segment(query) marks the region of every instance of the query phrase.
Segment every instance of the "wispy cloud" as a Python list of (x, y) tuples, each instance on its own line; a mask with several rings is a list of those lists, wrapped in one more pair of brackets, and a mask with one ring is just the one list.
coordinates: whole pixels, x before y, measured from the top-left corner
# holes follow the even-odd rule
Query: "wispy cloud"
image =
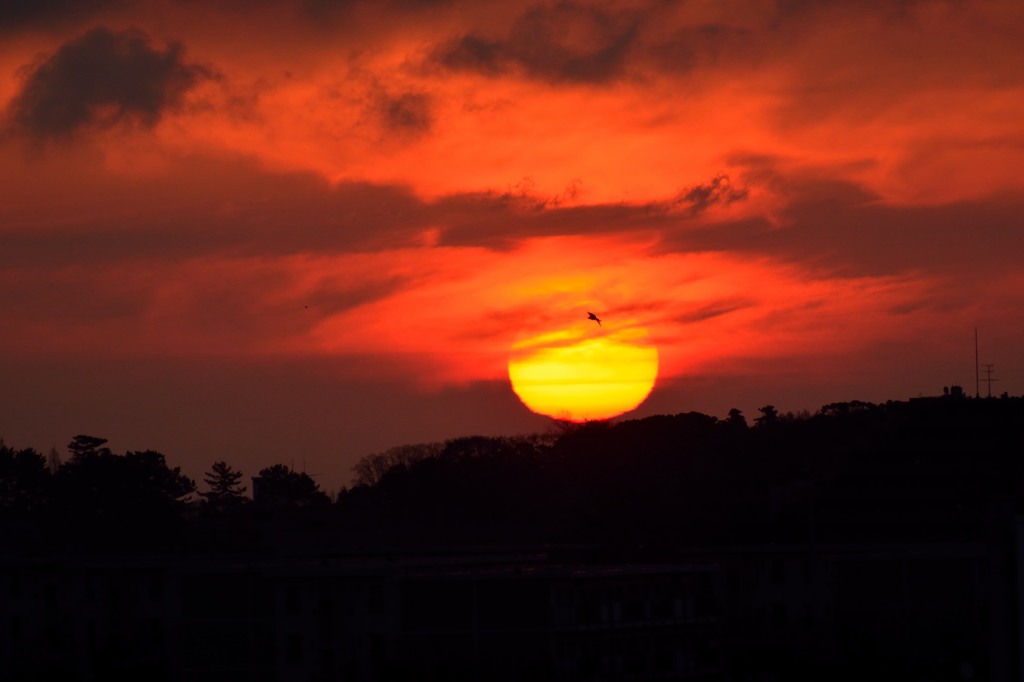
[(435, 62), (449, 69), (473, 71), (488, 76), (500, 76), (511, 73), (553, 82), (586, 83), (598, 84), (624, 76), (627, 54), (636, 40), (635, 21), (629, 13), (612, 11), (584, 3), (559, 2), (553, 5), (535, 5), (518, 17), (506, 35), (491, 37), (471, 32), (441, 45), (432, 56)]

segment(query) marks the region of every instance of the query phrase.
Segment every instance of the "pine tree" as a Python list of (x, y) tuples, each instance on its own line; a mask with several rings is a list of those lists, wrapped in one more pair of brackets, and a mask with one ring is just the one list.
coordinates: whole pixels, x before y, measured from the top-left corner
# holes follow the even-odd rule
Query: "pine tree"
[(241, 471), (235, 471), (226, 462), (218, 461), (213, 464), (210, 472), (204, 475), (204, 481), (209, 487), (209, 491), (199, 493), (205, 500), (208, 508), (218, 511), (223, 511), (239, 507), (249, 501), (244, 495), (247, 487), (238, 485), (243, 475)]

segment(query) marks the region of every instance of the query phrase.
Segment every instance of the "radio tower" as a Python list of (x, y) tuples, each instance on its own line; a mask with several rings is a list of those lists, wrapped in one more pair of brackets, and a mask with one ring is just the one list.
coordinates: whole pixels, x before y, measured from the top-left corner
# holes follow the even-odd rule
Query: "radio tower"
[(982, 372), (986, 374), (987, 392), (987, 397), (992, 398), (991, 390), (991, 386), (992, 382), (997, 380), (992, 377), (994, 364), (983, 364), (982, 367), (983, 367)]
[(994, 364), (988, 363), (983, 365), (979, 363), (978, 336), (977, 328), (975, 326), (975, 352), (976, 374), (976, 398), (980, 398), (980, 376), (983, 371), (986, 375), (987, 391), (987, 397), (991, 398), (991, 383), (998, 380), (992, 377), (994, 370)]

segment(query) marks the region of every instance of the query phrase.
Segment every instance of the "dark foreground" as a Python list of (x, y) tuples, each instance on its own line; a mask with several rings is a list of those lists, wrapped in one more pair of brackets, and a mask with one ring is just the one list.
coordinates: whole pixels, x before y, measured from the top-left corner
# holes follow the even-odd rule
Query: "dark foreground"
[(110, 454), (99, 439), (75, 439), (71, 461), (47, 471), (35, 452), (0, 450), (0, 680), (1020, 680), (1024, 630), (1024, 516), (1024, 398), (974, 399), (948, 397), (877, 405), (841, 402), (806, 417), (781, 416), (766, 408), (752, 427), (738, 413), (723, 421), (695, 413), (573, 428), (538, 438), (462, 438), (445, 444), (404, 447), (366, 458), (356, 470), (361, 484), (331, 500), (293, 475), (266, 470), (253, 480), (253, 503), (231, 491), (186, 504), (190, 483), (154, 453)]

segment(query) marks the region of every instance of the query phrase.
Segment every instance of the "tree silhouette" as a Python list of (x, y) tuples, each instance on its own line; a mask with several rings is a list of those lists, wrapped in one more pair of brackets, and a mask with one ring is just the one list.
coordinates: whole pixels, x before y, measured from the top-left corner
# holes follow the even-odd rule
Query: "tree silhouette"
[(726, 423), (730, 426), (739, 429), (745, 429), (748, 425), (746, 419), (741, 410), (737, 408), (733, 408), (729, 411)]
[(0, 439), (0, 512), (15, 516), (22, 516), (41, 508), (45, 503), (49, 488), (50, 476), (43, 456), (31, 448), (16, 451), (12, 448), (8, 447)]
[(67, 446), (73, 455), (54, 476), (55, 502), (58, 521), (64, 521), (73, 538), (90, 538), (132, 544), (157, 542), (179, 522), (189, 495), (195, 491), (195, 482), (182, 474), (179, 467), (169, 468), (163, 454), (151, 450), (132, 452), (117, 456), (104, 446), (105, 439), (79, 435)]
[(124, 459), (131, 477), (141, 488), (142, 492), (176, 507), (185, 503), (189, 495), (195, 492), (195, 482), (181, 473), (180, 467), (171, 468), (167, 466), (165, 456), (158, 452), (150, 450), (125, 452)]
[(86, 435), (80, 434), (74, 437), (67, 447), (72, 456), (72, 460), (80, 460), (88, 458), (110, 454), (110, 449), (102, 447), (107, 441), (107, 439)]
[(765, 426), (779, 422), (779, 414), (774, 405), (768, 404), (758, 409), (762, 416), (755, 418), (755, 424), (758, 426)]
[(195, 483), (182, 474), (179, 467), (169, 468), (163, 454), (153, 451), (127, 452), (124, 456), (116, 455), (104, 448), (100, 450), (79, 453), (61, 467), (57, 474), (64, 499), (82, 507), (82, 511), (96, 513), (101, 516), (108, 512), (117, 513), (131, 509), (142, 510), (153, 509), (176, 510), (195, 489)]
[(206, 509), (217, 512), (223, 512), (243, 506), (248, 500), (243, 494), (248, 488), (239, 484), (243, 475), (241, 471), (233, 470), (225, 461), (218, 461), (213, 464), (210, 471), (204, 475), (204, 482), (210, 487), (210, 491), (197, 493), (205, 500)]
[(319, 489), (318, 485), (308, 474), (295, 472), (283, 464), (277, 464), (260, 470), (253, 482), (253, 497), (255, 505), (265, 508), (310, 508), (330, 505), (330, 498)]
[(428, 443), (393, 447), (383, 452), (370, 454), (361, 458), (353, 468), (355, 475), (355, 485), (376, 486), (390, 472), (407, 471), (419, 461), (438, 456), (445, 447), (440, 443)]

